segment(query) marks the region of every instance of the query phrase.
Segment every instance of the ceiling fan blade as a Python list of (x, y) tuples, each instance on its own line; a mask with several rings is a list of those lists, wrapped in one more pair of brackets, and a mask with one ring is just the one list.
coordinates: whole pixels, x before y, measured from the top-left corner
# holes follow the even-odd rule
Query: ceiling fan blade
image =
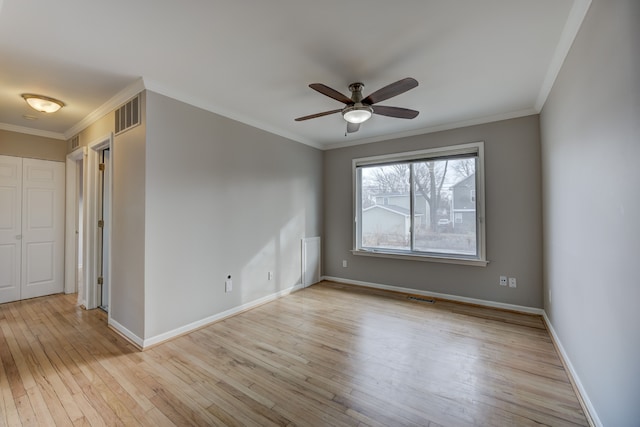
[(319, 83), (313, 83), (308, 86), (324, 95), (346, 104), (351, 104), (354, 102), (350, 98), (335, 90), (323, 84)]
[(353, 133), (358, 131), (360, 126), (360, 123), (353, 123), (347, 122), (347, 133)]
[(372, 93), (362, 100), (363, 103), (371, 105), (385, 100), (401, 94), (405, 92), (418, 86), (418, 82), (414, 79), (409, 77), (386, 86)]
[(335, 110), (327, 111), (310, 115), (301, 117), (295, 119), (295, 121), (302, 121), (320, 117), (336, 113), (342, 111), (342, 109), (337, 109)]
[(396, 107), (386, 106), (380, 106), (378, 105), (373, 107), (374, 114), (397, 118), (412, 119), (419, 115), (419, 111), (409, 109)]

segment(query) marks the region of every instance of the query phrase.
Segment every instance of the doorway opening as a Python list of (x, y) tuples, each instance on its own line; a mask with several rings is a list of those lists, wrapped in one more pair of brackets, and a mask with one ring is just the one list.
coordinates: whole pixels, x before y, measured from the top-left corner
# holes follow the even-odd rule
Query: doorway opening
[(73, 152), (67, 156), (67, 212), (76, 213), (67, 216), (65, 293), (78, 293), (78, 303), (88, 309), (100, 308), (108, 312), (110, 305), (110, 266), (112, 170), (112, 147), (113, 133)]
[(66, 156), (66, 213), (65, 252), (65, 285), (64, 290), (66, 294), (78, 293), (78, 304), (86, 307), (85, 277), (86, 259), (85, 254), (86, 242), (85, 217), (86, 213), (85, 192), (86, 174), (85, 176), (86, 147), (81, 147)]

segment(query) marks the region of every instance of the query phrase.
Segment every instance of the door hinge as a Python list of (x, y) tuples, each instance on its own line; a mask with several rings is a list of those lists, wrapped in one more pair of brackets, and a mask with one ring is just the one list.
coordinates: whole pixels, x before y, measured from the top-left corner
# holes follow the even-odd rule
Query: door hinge
[(97, 284), (99, 285), (103, 285), (103, 277), (98, 277), (97, 280)]
[(104, 228), (104, 220), (98, 220), (98, 228)]
[(99, 169), (100, 171), (104, 171), (105, 169), (105, 165), (104, 163), (100, 163), (99, 165)]

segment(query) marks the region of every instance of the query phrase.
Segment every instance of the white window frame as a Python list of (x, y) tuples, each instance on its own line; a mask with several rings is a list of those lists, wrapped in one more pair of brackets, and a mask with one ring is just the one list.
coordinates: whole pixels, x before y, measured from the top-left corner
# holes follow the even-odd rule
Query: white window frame
[[(486, 255), (485, 207), (484, 141), (472, 143), (407, 152), (353, 159), (352, 164), (353, 208), (353, 248), (351, 252), (355, 255), (447, 263), (480, 266), (485, 267), (488, 263)], [(416, 252), (385, 249), (378, 249), (362, 248), (360, 244), (361, 240), (359, 223), (361, 222), (361, 211), (360, 207), (361, 199), (358, 171), (361, 166), (373, 165), (416, 160), (426, 160), (466, 154), (477, 155), (476, 176), (476, 226), (477, 256), (471, 256)]]

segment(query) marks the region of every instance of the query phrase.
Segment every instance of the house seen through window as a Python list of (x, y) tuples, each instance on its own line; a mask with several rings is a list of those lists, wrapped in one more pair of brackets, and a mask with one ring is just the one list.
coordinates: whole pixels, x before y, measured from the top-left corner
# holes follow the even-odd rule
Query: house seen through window
[(355, 202), (356, 216), (354, 253), (379, 254), (477, 260), (484, 261), (484, 227), (481, 201), (483, 184), (482, 179), (482, 142), (459, 146), (354, 160), (354, 172), (356, 193)]

